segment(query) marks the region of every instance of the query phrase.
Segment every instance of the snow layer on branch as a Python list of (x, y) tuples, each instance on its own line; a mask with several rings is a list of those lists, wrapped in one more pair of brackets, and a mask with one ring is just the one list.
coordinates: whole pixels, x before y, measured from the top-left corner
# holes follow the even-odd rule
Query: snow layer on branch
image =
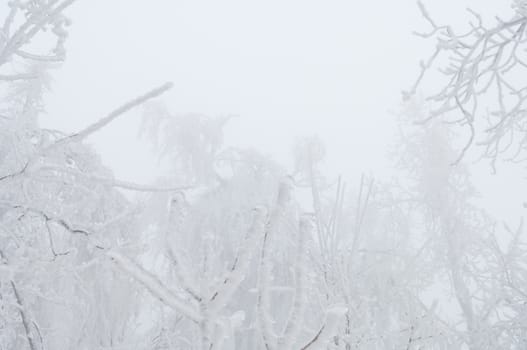
[(110, 251), (106, 253), (118, 266), (146, 287), (151, 293), (165, 304), (196, 322), (201, 322), (202, 319), (198, 312), (191, 307), (183, 300), (179, 298), (162, 283), (160, 282), (158, 278), (148, 272), (135, 263), (134, 261), (119, 253), (114, 251)]

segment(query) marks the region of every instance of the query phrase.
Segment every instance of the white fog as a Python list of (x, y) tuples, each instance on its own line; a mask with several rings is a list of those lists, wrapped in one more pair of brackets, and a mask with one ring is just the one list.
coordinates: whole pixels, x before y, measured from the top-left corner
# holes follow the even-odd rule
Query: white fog
[(0, 15), (0, 349), (269, 349), (527, 349), (527, 237), (522, 224), (527, 205), (524, 189), (527, 172), (527, 4), (526, 0), (400, 1), (355, 2), (339, 0), (297, 0), (254, 2), (235, 0), (1, 0)]

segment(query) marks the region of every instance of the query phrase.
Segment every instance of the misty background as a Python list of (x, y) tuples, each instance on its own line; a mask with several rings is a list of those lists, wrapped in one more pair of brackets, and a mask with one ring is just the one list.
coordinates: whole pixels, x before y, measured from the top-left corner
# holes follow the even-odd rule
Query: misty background
[[(397, 136), (397, 115), (401, 109), (401, 91), (409, 88), (414, 81), (420, 60), (425, 59), (434, 43), (413, 35), (411, 31), (428, 30), (427, 24), (422, 17), (414, 0), (353, 2), (336, 0), (324, 1), (283, 1), (249, 2), (238, 0), (216, 1), (189, 1), (92, 0), (79, 2), (67, 12), (73, 23), (67, 45), (68, 59), (53, 75), (52, 92), (46, 97), (47, 113), (42, 120), (43, 125), (67, 131), (77, 130), (96, 120), (146, 87), (173, 80), (175, 86), (163, 99), (174, 113), (196, 112), (211, 116), (236, 115), (227, 125), (225, 138), (227, 145), (255, 148), (287, 165), (291, 163), (293, 146), (301, 137), (319, 135), (326, 148), (325, 170), (331, 174), (341, 174), (350, 181), (357, 180), (362, 172), (380, 178), (390, 176), (392, 163), (388, 153)], [(141, 114), (140, 109), (113, 123), (89, 140), (101, 154), (103, 161), (120, 178), (141, 182), (151, 182), (163, 172), (157, 158), (140, 134)], [(523, 193), (507, 186), (525, 177), (502, 164), (498, 176), (492, 175), (485, 161), (474, 178), (486, 207), (503, 218), (516, 219), (522, 209)], [(491, 20), (495, 14), (510, 14), (510, 3), (486, 0), (426, 2), (436, 22), (461, 27), (466, 26), (468, 15), (464, 8), (472, 7)], [(466, 161), (479, 159), (477, 153)]]

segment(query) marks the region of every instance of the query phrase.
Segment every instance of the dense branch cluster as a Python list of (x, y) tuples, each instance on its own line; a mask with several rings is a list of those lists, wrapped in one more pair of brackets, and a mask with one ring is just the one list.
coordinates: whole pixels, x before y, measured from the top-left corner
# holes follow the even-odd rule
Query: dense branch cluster
[[(8, 2), (9, 12), (3, 24), (0, 34), (0, 67), (8, 62), (13, 63), (15, 60), (45, 62), (55, 62), (64, 60), (65, 54), (65, 50), (64, 46), (67, 36), (66, 26), (69, 25), (69, 20), (63, 15), (63, 11), (72, 4), (75, 0), (66, 0), (62, 1), (56, 0), (13, 0)], [(35, 39), (45, 34), (48, 30), (54, 38), (55, 44), (46, 52), (36, 51), (34, 43)], [(33, 76), (18, 73), (10, 75), (2, 75), (0, 80), (14, 80), (30, 78)]]
[(527, 69), (527, 58), (525, 51), (527, 39), (525, 32), (527, 21), (524, 1), (515, 1), (516, 15), (506, 20), (496, 17), (496, 24), (488, 27), (479, 14), (469, 8), (469, 12), (473, 17), (469, 29), (464, 32), (457, 31), (449, 25), (437, 25), (420, 1), (419, 6), (424, 17), (432, 27), (431, 31), (416, 34), (425, 38), (435, 38), (437, 42), (434, 53), (426, 60), (421, 63), (421, 73), (411, 90), (404, 94), (408, 97), (415, 93), (430, 69), (437, 67), (443, 77), (437, 78), (443, 81), (439, 91), (427, 98), (433, 108), (427, 120), (446, 115), (454, 115), (448, 121), (468, 127), (469, 132), (468, 141), (462, 150), (458, 161), (475, 141), (484, 148), (484, 155), (490, 158), (494, 164), (499, 155), (506, 154), (507, 159), (521, 160), (527, 145), (527, 123), (525, 104), (527, 97), (527, 87), (524, 82)]

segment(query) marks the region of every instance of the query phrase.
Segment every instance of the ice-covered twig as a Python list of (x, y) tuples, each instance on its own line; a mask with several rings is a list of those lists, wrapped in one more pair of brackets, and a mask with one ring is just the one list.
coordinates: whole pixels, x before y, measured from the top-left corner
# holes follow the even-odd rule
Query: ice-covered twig
[[(36, 348), (31, 330), (29, 324), (29, 318), (26, 311), (25, 306), (18, 289), (14, 281), (10, 280), (9, 282), (16, 302), (17, 307), (28, 343), (30, 350), (36, 350)], [(2, 250), (0, 250), (0, 261), (5, 264), (9, 264), (6, 256)]]
[[(42, 8), (39, 9), (38, 13), (30, 15), (27, 19), (8, 39), (0, 53), (0, 66), (8, 61), (24, 44), (29, 43), (36, 34), (43, 30), (46, 25), (54, 22), (57, 18), (65, 9), (73, 4), (77, 0), (66, 0), (56, 5), (58, 1), (51, 1)], [(9, 33), (9, 30), (16, 12), (16, 9), (12, 8), (9, 15), (4, 24), (4, 34)], [(57, 46), (63, 39), (59, 38), (66, 35), (60, 32)]]
[(28, 163), (26, 163), (21, 169), (15, 172), (4, 175), (0, 177), (0, 181), (2, 181), (8, 179), (15, 178), (18, 176), (22, 175), (26, 170), (28, 166)]
[(74, 227), (63, 219), (55, 217), (39, 209), (21, 205), (14, 205), (13, 208), (21, 210), (25, 213), (29, 213), (28, 212), (36, 214), (40, 216), (47, 222), (53, 222), (61, 226), (66, 230), (71, 233), (76, 234), (80, 234), (86, 236), (90, 236), (91, 234), (87, 229), (83, 228)]
[(166, 187), (147, 185), (139, 184), (127, 181), (120, 180), (109, 177), (100, 176), (93, 174), (80, 172), (73, 169), (62, 167), (44, 165), (30, 169), (32, 173), (39, 171), (49, 171), (71, 175), (77, 178), (81, 178), (108, 186), (113, 187), (120, 188), (131, 191), (142, 192), (176, 192), (190, 189), (195, 186), (190, 185), (186, 185), (170, 187)]
[(44, 62), (60, 62), (64, 60), (64, 57), (60, 55), (39, 55), (30, 53), (20, 50), (19, 50), (15, 52), (15, 55), (19, 56), (26, 59), (35, 61)]
[(37, 79), (38, 77), (37, 75), (33, 74), (12, 74), (10, 75), (0, 74), (0, 81), (9, 82), (21, 80), (26, 80)]
[(328, 309), (326, 313), (326, 318), (325, 322), (317, 333), (306, 345), (301, 348), (301, 350), (308, 350), (325, 349), (327, 344), (331, 337), (335, 335), (339, 324), (348, 311), (347, 307), (339, 306), (333, 306)]
[(37, 350), (29, 324), (28, 316), (26, 314), (25, 307), (18, 290), (14, 282), (10, 280), (10, 284), (17, 303), (19, 307), (18, 309), (24, 329), (29, 346), (30, 350)]

